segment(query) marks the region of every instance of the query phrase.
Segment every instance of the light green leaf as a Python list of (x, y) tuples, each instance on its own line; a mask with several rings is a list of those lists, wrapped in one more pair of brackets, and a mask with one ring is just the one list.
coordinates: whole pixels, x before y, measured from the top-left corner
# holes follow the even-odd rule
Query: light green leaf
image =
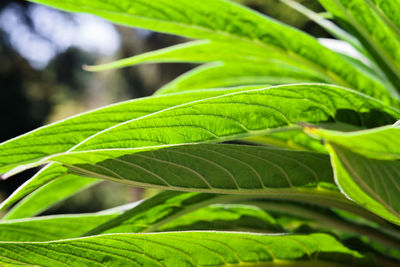
[(366, 96), (351, 90), (335, 86), (316, 84), (298, 84), (242, 91), (192, 102), (177, 106), (119, 124), (94, 135), (79, 144), (70, 152), (48, 157), (33, 164), (20, 166), (9, 174), (50, 161), (56, 161), (71, 165), (86, 163), (93, 164), (104, 160), (138, 152), (163, 148), (184, 144), (190, 144), (204, 142), (218, 142), (253, 136), (268, 134), (275, 129), (290, 126), (299, 121), (304, 121), (315, 123), (330, 120), (339, 110), (348, 109), (356, 112), (369, 112), (375, 110), (387, 113), (395, 117), (400, 115), (398, 111)]
[[(307, 84), (301, 85), (281, 86), (259, 90), (252, 90), (241, 93), (236, 93), (171, 108), (140, 119), (129, 121), (99, 134), (83, 143), (85, 146), (91, 141), (95, 141), (100, 137), (98, 143), (101, 150), (91, 151), (84, 150), (60, 155), (52, 158), (69, 164), (86, 163), (93, 163), (143, 150), (160, 148), (160, 142), (175, 144), (196, 142), (230, 140), (251, 135), (261, 135), (270, 132), (269, 128), (287, 126), (300, 120), (305, 121), (323, 121), (335, 116), (336, 112), (341, 109), (350, 109), (360, 112), (367, 112), (373, 109), (385, 111), (393, 116), (398, 117), (400, 113), (396, 110), (388, 107), (377, 101), (350, 90), (332, 86)], [(3, 208), (8, 206), (17, 200), (60, 175), (65, 174), (65, 169), (46, 173), (46, 175), (39, 175), (18, 191), (3, 204)], [(10, 148), (1, 150), (7, 153), (16, 153)], [(104, 150), (106, 144), (116, 150)], [(127, 140), (119, 140), (126, 136), (129, 136)], [(224, 108), (228, 105), (232, 105), (231, 109)], [(189, 117), (193, 114), (202, 116)], [(27, 145), (23, 138), (21, 143)], [(149, 136), (156, 141), (148, 140)], [(187, 114), (189, 119), (183, 120)], [(108, 137), (115, 141), (107, 141)], [(131, 147), (133, 149), (117, 149)], [(43, 140), (37, 137), (37, 142)], [(175, 95), (165, 96), (170, 98)], [(185, 134), (190, 130), (190, 135)], [(89, 149), (93, 150), (93, 144)]]
[(130, 26), (139, 27), (162, 32), (181, 35), (192, 38), (209, 40), (230, 43), (234, 46), (244, 46), (250, 49), (264, 49), (268, 58), (268, 51), (274, 51), (285, 57), (289, 55), (294, 61), (298, 61), (325, 76), (329, 76), (334, 83), (356, 89), (366, 94), (390, 103), (396, 102), (390, 96), (387, 90), (380, 84), (361, 73), (338, 55), (318, 43), (314, 38), (295, 29), (283, 25), (256, 12), (231, 2), (223, 0), (194, 0), (189, 2), (185, 0), (170, 1), (166, 0), (155, 0), (149, 5), (148, 1), (142, 0), (133, 2), (125, 0), (115, 0), (106, 2), (98, 0), (89, 1), (85, 0), (32, 0), (32, 2), (41, 3), (65, 10), (76, 12), (85, 12), (100, 16), (115, 22)]
[(243, 139), (243, 141), (260, 145), (271, 146), (279, 147), (284, 148), (296, 150), (311, 151), (323, 153), (328, 153), (325, 147), (321, 144), (319, 140), (313, 139), (308, 136), (302, 129), (291, 129), (293, 130), (273, 133), (267, 135), (261, 136), (251, 137)]
[(99, 133), (81, 143), (75, 148), (74, 152), (53, 157), (51, 160), (60, 160), (66, 158), (79, 162), (78, 156), (82, 153), (94, 156), (85, 158), (84, 162), (91, 161), (92, 163), (106, 158), (108, 153), (126, 154), (135, 152), (129, 149), (125, 151), (112, 149), (129, 148), (140, 151), (167, 146), (187, 143), (206, 142), (217, 142), (251, 136), (261, 135), (271, 132), (271, 129), (290, 126), (300, 121), (306, 121), (312, 123), (322, 122), (334, 117), (339, 110), (346, 109), (361, 113), (373, 110), (379, 110), (395, 117), (399, 115), (399, 111), (354, 91), (339, 87), (317, 84), (300, 84), (296, 85), (277, 86), (263, 89), (257, 89), (233, 93), (180, 105), (136, 119), (126, 122)]
[[(296, 150), (311, 151), (316, 152), (323, 153), (327, 154), (328, 152), (324, 146), (321, 141), (314, 138), (310, 138), (308, 134), (304, 132), (304, 128), (298, 127), (300, 128), (288, 128), (287, 131), (283, 131), (269, 134), (262, 136), (251, 137), (243, 140), (247, 142), (264, 145), (269, 145)], [(315, 129), (321, 127), (321, 129), (331, 129), (343, 131), (353, 131), (360, 130), (360, 127), (352, 125), (345, 123), (337, 122), (335, 123), (322, 123), (307, 127), (308, 128), (312, 127)]]
[[(272, 50), (268, 52), (268, 57), (265, 56), (265, 49), (252, 47), (252, 50), (245, 46), (234, 46), (230, 43), (205, 40), (193, 41), (141, 54), (131, 57), (104, 64), (92, 66), (85, 66), (84, 68), (89, 71), (101, 71), (146, 63), (178, 63), (182, 62), (193, 63), (203, 63), (219, 61), (228, 62), (251, 62), (254, 64), (259, 64), (272, 63), (279, 60), (286, 63), (296, 67), (302, 67), (307, 70), (307, 66), (295, 61), (289, 56), (283, 55)], [(326, 80), (331, 80), (328, 76)], [(323, 76), (320, 73), (316, 72), (321, 76)]]
[[(143, 201), (132, 203), (131, 208), (123, 206), (99, 213), (76, 215), (70, 215), (48, 216), (26, 219), (4, 221), (0, 222), (0, 240), (5, 241), (41, 241), (70, 238), (78, 237), (82, 235), (91, 235), (104, 232), (111, 233), (138, 232), (146, 232), (157, 229), (161, 225), (187, 213), (213, 203), (232, 200), (241, 198), (214, 194), (194, 193), (187, 193), (171, 191), (165, 191)], [(58, 225), (66, 226), (57, 231)]]
[[(78, 192), (96, 184), (101, 181), (96, 179), (73, 175), (65, 173), (65, 175), (60, 177), (60, 173), (53, 177), (57, 178), (45, 184), (46, 180), (42, 180), (44, 183), (38, 184), (34, 186), (30, 185), (30, 190), (37, 188), (41, 185), (41, 187), (26, 197), (12, 208), (2, 219), (7, 220), (25, 218), (37, 215), (51, 207), (70, 196)], [(2, 210), (4, 204), (11, 205), (12, 203), (9, 197), (0, 207)], [(20, 197), (26, 195), (27, 191), (23, 190), (18, 192)], [(47, 174), (52, 168), (59, 169), (56, 166), (46, 170)], [(11, 199), (17, 200), (17, 196), (13, 195)], [(23, 188), (29, 188), (25, 184)], [(43, 175), (43, 172), (39, 173)]]
[[(46, 241), (78, 237), (82, 235), (91, 235), (103, 233), (124, 233), (158, 231), (195, 230), (213, 230), (222, 229), (234, 231), (281, 232), (292, 232), (299, 226), (309, 224), (317, 230), (330, 226), (333, 232), (338, 233), (342, 232), (356, 236), (366, 235), (374, 242), (385, 245), (383, 251), (387, 251), (387, 248), (399, 248), (398, 244), (392, 232), (386, 234), (370, 227), (363, 226), (341, 219), (325, 208), (298, 203), (290, 203), (265, 199), (255, 199), (250, 196), (246, 197), (199, 193), (189, 193), (166, 191), (145, 200), (118, 207), (98, 213), (75, 215), (61, 215), (4, 221), (0, 222), (0, 241)], [(236, 202), (239, 201), (245, 204), (222, 204), (206, 206), (212, 203)], [(269, 212), (262, 210), (255, 206), (262, 207)]]
[(47, 241), (78, 237), (98, 225), (106, 222), (119, 215), (118, 213), (112, 214), (94, 214), (66, 215), (47, 216), (25, 219), (0, 221), (0, 241), (18, 241), (22, 242), (33, 241)]
[(362, 0), (320, 0), (321, 4), (339, 20), (346, 23), (346, 26), (350, 26), (359, 36), (364, 45), (382, 68), (389, 78), (393, 83), (395, 87), (398, 87), (400, 83), (400, 41), (399, 37), (386, 22), (375, 12), (374, 8), (371, 8), (371, 2)]
[(252, 87), (212, 90), (202, 90), (162, 96), (142, 98), (128, 101), (108, 106), (72, 117), (40, 128), (0, 144), (0, 173), (3, 173), (23, 163), (33, 162), (37, 160), (52, 154), (64, 152), (69, 150), (86, 138), (100, 131), (126, 121), (136, 118), (177, 105), (195, 100), (202, 99), (251, 88), (261, 88), (259, 87)]
[(398, 161), (400, 157), (400, 146), (397, 144), (400, 136), (400, 129), (396, 127), (388, 126), (384, 127), (354, 132), (346, 133), (313, 128), (305, 130), (324, 139), (330, 150), (335, 173), (335, 178), (342, 191), (352, 199), (377, 214), (397, 224), (400, 224), (400, 203), (395, 196), (400, 195), (400, 183), (398, 177), (400, 170), (400, 165)]
[(398, 178), (400, 171), (400, 163), (397, 161), (370, 159), (362, 156), (331, 142), (329, 144), (335, 175), (336, 182), (343, 192), (351, 199), (378, 215), (400, 226), (400, 199), (397, 197), (400, 193), (400, 182)]
[(315, 81), (318, 82), (332, 82), (330, 78), (310, 69), (306, 66), (294, 61), (289, 57), (284, 57), (274, 51), (269, 52), (266, 58), (264, 49), (249, 49), (245, 46), (234, 46), (230, 43), (203, 41), (194, 41), (138, 55), (113, 62), (95, 66), (86, 66), (85, 68), (90, 71), (99, 71), (124, 67), (142, 63), (184, 62), (199, 63), (213, 62), (218, 61), (218, 63), (209, 64), (195, 69), (181, 76), (172, 82), (160, 89), (157, 93), (165, 93), (188, 90), (234, 86), (256, 84), (278, 84)]
[(260, 265), (279, 266), (283, 264), (301, 266), (342, 266), (346, 264), (358, 266), (375, 266), (375, 261), (345, 247), (334, 238), (325, 234), (273, 236), (255, 234), (214, 232), (183, 232), (181, 233), (132, 234), (113, 234), (49, 242), (0, 242), (0, 263), (4, 265), (17, 264), (25, 264), (47, 266), (63, 265), (72, 266), (88, 265), (93, 266), (115, 265), (128, 266), (239, 266)]
[[(61, 178), (68, 175), (68, 169), (60, 164), (56, 163), (52, 163), (43, 168), (30, 179), (24, 183), (16, 190), (5, 200), (0, 204), (0, 210), (3, 210), (9, 207), (16, 202), (27, 195), (31, 193), (40, 187), (43, 186), (57, 178)], [(37, 205), (35, 209), (33, 207), (32, 210), (33, 212), (36, 208), (36, 211), (44, 209), (49, 205), (53, 203), (49, 197), (48, 202), (45, 206)], [(59, 199), (57, 195), (55, 202)], [(79, 178), (81, 177), (73, 176)]]
[(156, 94), (172, 93), (181, 91), (192, 90), (203, 88), (213, 88), (235, 86), (246, 85), (269, 84), (280, 84), (306, 82), (326, 82), (319, 75), (314, 72), (300, 69), (282, 62), (272, 60), (267, 63), (253, 62), (225, 62), (227, 63), (220, 62), (203, 65), (185, 73), (166, 85), (159, 89)]
[(326, 38), (318, 38), (318, 41), (323, 45), (337, 53), (343, 58), (355, 67), (361, 72), (374, 79), (379, 81), (384, 84), (386, 88), (390, 88), (390, 90), (394, 90), (393, 84), (390, 82), (384, 73), (376, 63), (373, 59), (369, 58), (364, 55), (360, 53), (353, 47), (349, 43), (342, 41), (334, 39)]
[(163, 224), (187, 213), (210, 204), (225, 200), (226, 201), (236, 198), (230, 196), (226, 196), (215, 194), (208, 194), (192, 192), (187, 193), (172, 191), (165, 191), (145, 200), (138, 205), (125, 211), (120, 215), (100, 225), (81, 235), (94, 235), (102, 233), (133, 232), (150, 232), (155, 230)]
[[(159, 97), (145, 98), (129, 101), (96, 110), (53, 124), (43, 127), (21, 136), (6, 142), (0, 145), (0, 155), (4, 155), (0, 160), (0, 170), (7, 170), (21, 163), (14, 160), (26, 160), (26, 158), (35, 159), (37, 150), (44, 154), (62, 152), (62, 150), (71, 149), (73, 145), (82, 140), (86, 137), (99, 131), (106, 127), (140, 116), (148, 114), (145, 112), (152, 112), (178, 104), (193, 100), (209, 97), (242, 90), (258, 88), (263, 86), (251, 86), (249, 87), (240, 87), (228, 89), (205, 90), (200, 90), (193, 92), (182, 93)], [(78, 177), (67, 173), (67, 169), (58, 165), (50, 164), (21, 186), (0, 205), (0, 210), (7, 208), (23, 197), (44, 185), (61, 176), (68, 176), (67, 179), (80, 180), (75, 182), (73, 181), (68, 185), (69, 191), (62, 191), (66, 194), (48, 194), (44, 201), (40, 200), (36, 200), (36, 196), (42, 199), (41, 195), (35, 194), (30, 197), (28, 202), (24, 202), (17, 206), (13, 212), (17, 214), (15, 218), (20, 217), (19, 213), (27, 215), (34, 215), (61, 200), (82, 189), (83, 181)], [(14, 149), (21, 150), (24, 154), (13, 156), (7, 155), (10, 153), (15, 153)], [(48, 142), (54, 142), (55, 138), (59, 143), (60, 147), (52, 146)], [(79, 128), (83, 125), (87, 125), (90, 130), (83, 132)], [(60, 128), (68, 129), (69, 132), (59, 132)], [(1, 167), (1, 159), (8, 165)], [(113, 119), (103, 121), (107, 116)], [(41, 192), (48, 190), (46, 186)], [(33, 145), (30, 150), (26, 148)], [(52, 184), (48, 186), (52, 190)]]
[(347, 42), (359, 51), (364, 53), (365, 49), (364, 48), (357, 38), (356, 38), (332, 22), (326, 19), (319, 14), (310, 9), (309, 9), (300, 3), (296, 1), (292, 0), (282, 0), (283, 3), (294, 9), (316, 23), (327, 31), (335, 37), (339, 39)]
[(400, 36), (400, 6), (398, 0), (391, 1), (379, 0), (369, 0), (365, 1), (370, 5), (370, 7), (374, 9), (374, 10), (398, 36), (399, 38)]
[(398, 141), (400, 138), (400, 127), (385, 126), (383, 127), (358, 131), (352, 132), (344, 132), (315, 128), (311, 127), (305, 130), (309, 132), (309, 133), (314, 134), (327, 141), (334, 143), (351, 151), (362, 155), (366, 157), (377, 159), (388, 159), (396, 160), (400, 159), (400, 145)]
[(159, 228), (159, 231), (211, 230), (238, 231), (254, 231), (267, 233), (270, 232), (282, 232), (283, 230), (276, 222), (274, 218), (262, 209), (253, 206), (240, 204), (215, 204), (200, 209), (182, 216), (172, 221), (165, 224)]

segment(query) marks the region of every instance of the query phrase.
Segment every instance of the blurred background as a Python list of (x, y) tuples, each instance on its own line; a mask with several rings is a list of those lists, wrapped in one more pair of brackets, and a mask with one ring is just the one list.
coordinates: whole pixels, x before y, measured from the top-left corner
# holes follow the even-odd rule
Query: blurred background
[[(70, 14), (20, 0), (0, 0), (0, 87), (1, 91), (0, 104), (0, 142), (4, 141), (46, 124), (95, 108), (120, 101), (150, 95), (158, 88), (194, 66), (189, 64), (153, 64), (137, 66), (123, 69), (96, 73), (85, 72), (81, 65), (103, 63), (157, 49), (185, 41), (183, 38), (115, 25), (104, 20), (87, 14)], [(74, 196), (51, 209), (46, 213), (67, 213), (88, 212), (100, 210), (140, 199), (151, 192), (109, 182), (104, 182)], [(277, 0), (236, 0), (239, 2), (288, 24), (301, 29), (318, 37), (330, 37), (325, 31), (315, 24)], [(34, 174), (36, 169), (0, 182), (0, 202)], [(322, 11), (317, 1), (311, 0), (298, 1), (317, 12)]]

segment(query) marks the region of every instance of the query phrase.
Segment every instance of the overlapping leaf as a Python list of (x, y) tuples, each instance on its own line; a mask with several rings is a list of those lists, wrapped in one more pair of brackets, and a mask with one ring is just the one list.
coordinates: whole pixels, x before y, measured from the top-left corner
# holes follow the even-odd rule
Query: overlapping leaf
[[(258, 89), (234, 93), (177, 106), (146, 116), (126, 122), (97, 134), (76, 147), (73, 152), (57, 155), (49, 159), (69, 165), (84, 164), (92, 164), (109, 159), (146, 150), (158, 149), (162, 147), (187, 143), (231, 140), (246, 136), (267, 134), (273, 128), (288, 126), (299, 121), (319, 122), (335, 117), (335, 113), (341, 109), (350, 109), (360, 112), (367, 112), (373, 110), (380, 110), (397, 117), (399, 112), (379, 102), (353, 91), (334, 86), (305, 84), (301, 85), (281, 86), (264, 89)], [(34, 184), (42, 185), (62, 174), (57, 170), (56, 174), (47, 171), (44, 179), (34, 180)], [(16, 153), (11, 148), (2, 150), (7, 153)], [(20, 191), (15, 194), (20, 197), (24, 196)], [(12, 144), (19, 139), (4, 144)], [(31, 191), (23, 189), (26, 193)], [(39, 137), (38, 142), (43, 141)]]
[(67, 158), (64, 163), (72, 173), (87, 175), (140, 186), (149, 186), (175, 190), (189, 190), (226, 193), (262, 193), (275, 188), (294, 189), (298, 187), (317, 187), (333, 183), (327, 156), (304, 152), (298, 152), (253, 146), (233, 145), (204, 145), (177, 146), (153, 151), (142, 152), (109, 159), (93, 164), (78, 157), (80, 163), (69, 163)]
[[(347, 0), (320, 0), (324, 7), (336, 17), (339, 21), (343, 22), (355, 32), (366, 47), (394, 84), (395, 86), (399, 86), (400, 70), (399, 60), (400, 56), (400, 41), (399, 37), (392, 27), (387, 22), (386, 16), (388, 12), (389, 5), (398, 7), (398, 3), (387, 4), (385, 7), (386, 12), (377, 12), (377, 9), (382, 10), (379, 8), (385, 6), (381, 1)], [(389, 10), (391, 14), (397, 8)], [(372, 2), (377, 2), (380, 7), (378, 7)], [(393, 20), (396, 15), (391, 15)]]
[[(382, 233), (370, 227), (359, 225), (339, 218), (327, 209), (298, 203), (278, 202), (274, 200), (250, 198), (250, 202), (240, 196), (224, 196), (212, 194), (196, 193), (187, 193), (166, 191), (138, 203), (133, 203), (98, 213), (75, 215), (64, 215), (37, 217), (33, 219), (13, 220), (0, 222), (0, 241), (46, 241), (73, 238), (83, 235), (89, 235), (105, 233), (124, 233), (158, 231), (197, 230), (212, 230), (219, 229), (223, 230), (240, 231), (246, 230), (261, 232), (288, 232), (295, 231), (296, 227), (310, 225), (314, 227), (316, 231), (331, 226), (333, 231), (339, 233), (347, 233), (344, 238), (350, 234), (357, 236), (361, 234), (370, 237), (373, 242), (377, 242), (382, 250), (393, 248), (391, 252), (395, 253), (398, 246), (393, 235)], [(212, 203), (235, 202), (244, 200), (243, 204), (222, 204), (206, 206)], [(268, 212), (256, 207), (257, 206), (265, 208)]]
[[(13, 206), (2, 219), (7, 220), (25, 218), (31, 217), (39, 214), (58, 203), (70, 196), (79, 192), (100, 182), (100, 180), (92, 178), (72, 175), (67, 173), (67, 169), (61, 166), (55, 164), (43, 171), (48, 173), (53, 172), (53, 175), (47, 176), (47, 174), (40, 171), (38, 175), (48, 178), (35, 180), (37, 176), (34, 176), (34, 180), (24, 184), (21, 189), (18, 190), (0, 205), (0, 209), (3, 209), (11, 205), (21, 198), (33, 191), (35, 191)], [(59, 170), (66, 171), (61, 173), (60, 174)]]
[(398, 196), (400, 193), (400, 182), (398, 178), (400, 172), (398, 139), (400, 131), (397, 127), (388, 126), (376, 129), (361, 131), (353, 133), (345, 133), (315, 129), (310, 129), (309, 131), (322, 137), (327, 142), (330, 149), (335, 173), (335, 178), (342, 191), (352, 199), (377, 214), (397, 224), (400, 224), (400, 204)]
[(334, 165), (335, 175), (337, 183), (345, 194), (355, 201), (373, 212), (394, 223), (400, 226), (400, 201), (398, 197), (400, 190), (400, 182), (398, 178), (400, 171), (400, 163), (397, 161), (381, 160), (369, 159), (336, 145), (331, 144), (332, 150), (332, 161)]
[(267, 56), (271, 50), (274, 54), (279, 53), (285, 56), (289, 55), (294, 60), (306, 65), (311, 69), (319, 72), (324, 76), (330, 77), (333, 83), (356, 89), (364, 93), (393, 104), (393, 100), (389, 95), (388, 91), (379, 83), (362, 74), (338, 55), (321, 45), (312, 37), (291, 28), (283, 25), (260, 14), (225, 0), (195, 0), (191, 2), (183, 0), (172, 1), (162, 0), (153, 1), (151, 4), (144, 0), (132, 2), (127, 0), (106, 2), (97, 0), (93, 1), (79, 0), (70, 1), (38, 0), (31, 0), (35, 2), (45, 4), (69, 11), (80, 12), (86, 12), (101, 16), (117, 23), (163, 32), (181, 35), (198, 39), (206, 39), (215, 41), (228, 42), (235, 46), (245, 46), (249, 49), (264, 49)]
[(400, 159), (400, 144), (398, 141), (400, 138), (400, 127), (386, 126), (383, 127), (359, 131), (349, 132), (332, 131), (323, 129), (310, 129), (310, 132), (316, 134), (322, 138), (341, 146), (351, 151), (370, 158), (379, 159), (390, 159), (395, 160)]
[(264, 49), (258, 48), (254, 48), (250, 49), (245, 46), (234, 46), (230, 43), (203, 41), (194, 41), (142, 54), (113, 62), (95, 66), (86, 66), (86, 69), (92, 71), (99, 71), (124, 67), (144, 63), (183, 62), (199, 63), (214, 62), (216, 63), (200, 67), (188, 72), (157, 91), (157, 94), (173, 92), (177, 91), (245, 85), (260, 84), (280, 84), (302, 82), (332, 82), (330, 78), (317, 71), (310, 70), (308, 66), (291, 58), (274, 51), (269, 52), (266, 58)]
[(247, 87), (243, 88), (238, 88), (189, 92), (164, 96), (137, 99), (108, 106), (69, 118), (65, 120), (48, 125), (0, 144), (0, 173), (3, 173), (20, 164), (34, 161), (53, 154), (68, 151), (86, 138), (98, 132), (123, 122), (146, 115), (177, 105), (195, 100), (202, 99), (251, 88), (260, 88), (258, 87)]
[[(399, 111), (384, 104), (354, 91), (339, 87), (316, 84), (300, 84), (242, 91), (179, 105), (116, 125), (94, 135), (74, 147), (73, 151), (44, 159), (43, 162), (50, 160), (59, 161), (70, 164), (83, 163), (95, 163), (111, 157), (116, 157), (137, 152), (162, 148), (167, 146), (199, 142), (217, 142), (268, 133), (271, 129), (286, 127), (303, 120), (316, 123), (334, 118), (336, 113), (340, 110), (345, 109), (353, 110), (360, 113), (378, 110), (394, 117), (399, 116)], [(4, 143), (0, 149), (4, 155), (5, 165), (21, 164), (26, 157), (31, 157), (30, 150), (36, 153), (40, 144), (43, 151), (49, 153), (46, 149), (52, 146), (43, 140), (37, 132), (33, 132), (33, 138), (36, 143), (32, 144), (27, 136)], [(67, 146), (63, 142), (53, 137), (52, 145), (60, 145)], [(21, 156), (17, 148), (25, 152)], [(59, 131), (56, 136), (63, 134)], [(23, 166), (15, 171), (22, 170)]]
[[(93, 157), (87, 157), (86, 161), (94, 162), (105, 159), (107, 153), (126, 153), (122, 151), (107, 151), (111, 149), (124, 148), (133, 148), (137, 150), (147, 150), (156, 147), (199, 142), (215, 142), (236, 139), (240, 137), (264, 134), (275, 128), (286, 127), (301, 121), (312, 122), (316, 123), (334, 118), (338, 110), (349, 109), (359, 113), (377, 110), (388, 113), (392, 116), (398, 116), (399, 111), (354, 91), (334, 86), (315, 84), (299, 84), (251, 90), (233, 93), (180, 105), (117, 125), (99, 133), (87, 139), (74, 149), (73, 153), (56, 156), (53, 159), (69, 158), (71, 161), (74, 156), (83, 153), (92, 153)], [(74, 162), (78, 163), (81, 160), (76, 157)]]
[(356, 266), (375, 266), (375, 262), (358, 253), (347, 248), (332, 237), (326, 234), (269, 236), (265, 235), (215, 232), (184, 232), (180, 233), (134, 234), (113, 234), (51, 242), (16, 242), (12, 243), (0, 242), (0, 263), (4, 265), (17, 264), (23, 264), (49, 266), (64, 264), (70, 266), (80, 266), (84, 265), (103, 266), (107, 264), (137, 266), (220, 266), (229, 265), (238, 266), (254, 264), (267, 264), (271, 266), (279, 266), (283, 263), (294, 265), (311, 263), (317, 265), (332, 264), (336, 265), (347, 264), (352, 264)]
[(117, 212), (113, 214), (91, 214), (69, 215), (46, 216), (29, 219), (2, 221), (0, 223), (0, 241), (24, 242), (37, 241), (47, 241), (65, 239), (78, 237), (95, 227), (112, 219), (119, 215)]
[(225, 63), (221, 62), (210, 64), (200, 66), (180, 76), (158, 90), (155, 94), (162, 94), (204, 88), (214, 88), (234, 86), (247, 85), (270, 84), (286, 84), (302, 82), (327, 82), (316, 73), (309, 71), (278, 61), (271, 61), (267, 63), (253, 62), (239, 62), (233, 63), (229, 62)]
[(266, 58), (265, 50), (260, 47), (251, 47), (251, 48), (244, 46), (233, 46), (232, 43), (204, 40), (200, 41), (193, 41), (141, 54), (135, 56), (104, 64), (92, 66), (85, 66), (85, 69), (92, 71), (100, 71), (130, 66), (138, 64), (149, 63), (163, 63), (167, 62), (172, 63), (182, 62), (199, 63), (216, 62), (214, 61), (227, 62), (251, 62), (254, 64), (262, 64), (271, 63), (280, 59), (287, 64), (296, 67), (302, 67), (307, 69), (307, 65), (303, 65), (299, 62), (293, 60), (290, 56), (286, 56), (271, 50)]

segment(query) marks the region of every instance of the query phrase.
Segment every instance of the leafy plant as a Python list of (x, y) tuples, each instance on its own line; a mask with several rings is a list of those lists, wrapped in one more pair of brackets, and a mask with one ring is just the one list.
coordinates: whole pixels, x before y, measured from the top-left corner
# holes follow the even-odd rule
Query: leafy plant
[[(163, 87), (152, 96), (116, 104), (88, 112), (38, 129), (0, 144), (0, 170), (4, 178), (39, 165), (48, 164), (1, 204), (1, 209), (11, 208), (0, 223), (0, 265), (79, 265), (210, 266), (229, 265), (361, 266), (398, 266), (400, 258), (400, 142), (400, 129), (395, 123), (400, 116), (400, 3), (396, 1), (362, 0), (319, 0), (341, 27), (291, 0), (283, 1), (319, 24), (341, 41), (330, 39), (324, 43), (349, 44), (358, 53), (346, 54), (328, 49), (311, 36), (235, 3), (224, 0), (109, 0), (31, 0), (67, 11), (91, 13), (120, 24), (189, 37), (192, 41), (99, 66), (87, 66), (87, 70), (98, 71), (146, 63), (189, 62), (202, 64)], [(167, 190), (143, 201), (92, 214), (33, 217), (63, 199), (104, 179), (139, 187)]]

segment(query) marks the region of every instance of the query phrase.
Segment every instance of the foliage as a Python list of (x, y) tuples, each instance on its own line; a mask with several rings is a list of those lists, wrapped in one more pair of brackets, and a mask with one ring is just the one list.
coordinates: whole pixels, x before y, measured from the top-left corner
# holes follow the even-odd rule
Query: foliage
[[(283, 1), (318, 23), (344, 44), (351, 45), (358, 53), (346, 54), (328, 49), (311, 36), (237, 4), (224, 0), (134, 0), (31, 0), (67, 11), (91, 13), (120, 24), (188, 37), (193, 41), (99, 66), (85, 66), (88, 71), (99, 71), (146, 63), (187, 62), (202, 64), (163, 87), (152, 96), (116, 104), (88, 112), (38, 129), (0, 144), (0, 170), (4, 178), (39, 165), (48, 164), (1, 204), (1, 209), (11, 208), (0, 223), (0, 264), (7, 266), (23, 264), (36, 265), (129, 265), (194, 266), (246, 265), (347, 266), (397, 266), (400, 259), (400, 143), (400, 129), (395, 123), (400, 116), (400, 2), (372, 0), (319, 0), (323, 6), (342, 28), (291, 0)], [(89, 186), (97, 183), (102, 179), (147, 188), (167, 190), (143, 201), (92, 214), (33, 217), (60, 201)]]

